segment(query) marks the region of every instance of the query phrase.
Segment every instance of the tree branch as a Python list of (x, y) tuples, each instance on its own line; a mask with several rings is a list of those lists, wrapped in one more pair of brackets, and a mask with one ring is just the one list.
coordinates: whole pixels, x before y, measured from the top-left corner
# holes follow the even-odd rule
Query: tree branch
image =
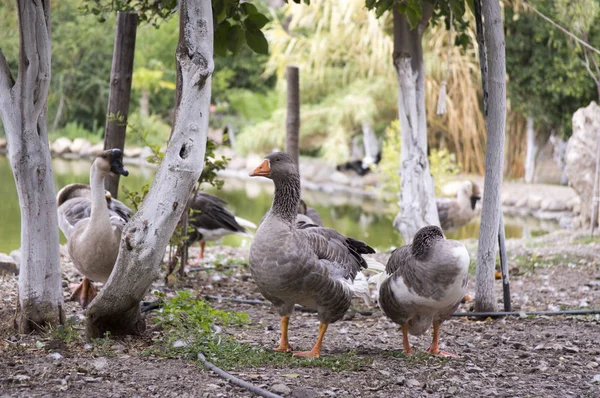
[(0, 99), (6, 98), (9, 95), (9, 91), (13, 88), (15, 82), (10, 71), (9, 65), (0, 47)]

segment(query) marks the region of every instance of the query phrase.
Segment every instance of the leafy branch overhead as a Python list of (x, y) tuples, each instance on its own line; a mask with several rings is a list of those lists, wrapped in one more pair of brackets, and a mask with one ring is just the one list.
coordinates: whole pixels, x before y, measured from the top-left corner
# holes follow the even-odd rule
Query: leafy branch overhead
[[(256, 53), (263, 54), (268, 54), (268, 43), (261, 29), (269, 22), (269, 18), (252, 3), (239, 0), (212, 0), (214, 33), (214, 54), (224, 57), (230, 54), (237, 54), (246, 46)], [(140, 22), (149, 23), (157, 26), (176, 12), (178, 7), (177, 0), (85, 0), (81, 8), (84, 12), (96, 15), (101, 22), (105, 22), (107, 13), (119, 11), (138, 13)], [(310, 0), (303, 0), (308, 4)]]
[(412, 29), (414, 29), (421, 20), (423, 16), (423, 3), (430, 3), (435, 4), (434, 12), (431, 18), (431, 22), (434, 26), (443, 19), (447, 29), (449, 28), (450, 10), (453, 16), (452, 21), (454, 29), (456, 33), (454, 44), (465, 48), (471, 43), (470, 37), (466, 32), (469, 27), (468, 19), (464, 18), (467, 5), (473, 13), (473, 0), (443, 0), (439, 1), (413, 0), (365, 0), (366, 8), (370, 10), (375, 10), (376, 17), (380, 17), (387, 11), (391, 11), (394, 6), (399, 13), (405, 14)]

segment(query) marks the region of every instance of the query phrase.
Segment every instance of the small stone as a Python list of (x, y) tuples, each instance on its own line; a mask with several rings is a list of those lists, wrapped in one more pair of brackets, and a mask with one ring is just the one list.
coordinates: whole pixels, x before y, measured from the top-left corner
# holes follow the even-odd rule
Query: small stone
[(422, 383), (415, 379), (409, 379), (406, 383), (407, 386), (410, 387), (420, 387)]
[(600, 383), (600, 374), (596, 374), (593, 378), (593, 381), (597, 383)]
[(457, 392), (457, 388), (455, 387), (451, 387), (446, 391), (450, 394), (456, 394)]
[(88, 351), (93, 349), (93, 346), (90, 344), (86, 344), (83, 346), (84, 350)]
[(188, 343), (182, 340), (176, 340), (172, 345), (173, 348), (179, 348), (184, 347), (188, 345)]
[(399, 385), (404, 385), (406, 382), (406, 380), (404, 376), (398, 376), (395, 381), (396, 384)]
[(275, 393), (287, 395), (291, 393), (291, 389), (285, 385), (280, 383), (279, 383), (271, 386), (270, 390)]
[(297, 398), (316, 398), (318, 395), (316, 391), (314, 389), (306, 387), (301, 387), (303, 388), (298, 388), (292, 391), (292, 397)]
[(47, 357), (55, 360), (59, 360), (64, 357), (60, 354), (61, 353), (55, 352), (47, 355)]
[(379, 370), (379, 373), (385, 376), (389, 377), (392, 374), (389, 371), (385, 370)]
[(92, 366), (97, 370), (101, 370), (105, 369), (108, 365), (108, 363), (107, 359), (103, 357), (100, 357), (98, 358), (92, 362)]
[(566, 346), (562, 349), (566, 352), (573, 353), (579, 353), (580, 351), (581, 350), (577, 347), (573, 346)]
[(587, 368), (592, 369), (596, 368), (600, 365), (596, 362), (592, 361), (587, 364), (586, 365)]
[(116, 344), (111, 347), (113, 350), (120, 351), (125, 351), (126, 347), (124, 345), (120, 344)]

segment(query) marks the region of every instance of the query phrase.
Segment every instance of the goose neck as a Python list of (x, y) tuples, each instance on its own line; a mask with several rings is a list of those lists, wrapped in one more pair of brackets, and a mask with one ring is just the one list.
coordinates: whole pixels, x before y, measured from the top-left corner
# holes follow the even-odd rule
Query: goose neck
[(300, 197), (300, 180), (298, 175), (291, 175), (286, 178), (275, 180), (275, 190), (272, 208), (272, 213), (282, 219), (294, 225), (297, 214)]
[(109, 217), (106, 201), (106, 196), (104, 188), (104, 177), (103, 173), (99, 171), (94, 163), (90, 170), (90, 179), (91, 199), (92, 203), (91, 210), (90, 221), (95, 224), (105, 220), (108, 221)]

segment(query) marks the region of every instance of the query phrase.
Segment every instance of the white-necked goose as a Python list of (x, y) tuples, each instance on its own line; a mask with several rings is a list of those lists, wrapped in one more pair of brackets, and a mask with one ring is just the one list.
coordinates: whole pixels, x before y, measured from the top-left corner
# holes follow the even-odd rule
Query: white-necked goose
[(78, 184), (70, 184), (61, 189), (57, 195), (59, 226), (66, 238), (69, 255), (75, 267), (84, 277), (82, 282), (72, 295), (70, 299), (77, 299), (84, 309), (97, 293), (90, 281), (105, 283), (108, 279), (114, 266), (118, 253), (122, 229), (134, 213), (121, 202), (106, 195), (104, 187), (105, 176), (109, 174), (118, 174), (127, 176), (128, 172), (122, 164), (122, 153), (120, 149), (105, 150), (95, 158), (90, 170), (90, 185)]
[(481, 199), (481, 195), (479, 187), (475, 182), (469, 181), (465, 181), (460, 187), (455, 198), (437, 198), (436, 201), (440, 223), (443, 230), (447, 232), (457, 229), (469, 223), (477, 215), (476, 206), (477, 201)]
[(189, 235), (188, 244), (199, 242), (200, 246), (200, 252), (199, 259), (204, 259), (205, 242), (217, 240), (230, 234), (239, 234), (248, 235), (245, 228), (256, 228), (255, 224), (247, 220), (235, 216), (225, 208), (227, 202), (219, 197), (203, 192), (197, 192), (194, 196), (190, 198), (190, 206), (192, 213), (189, 219), (189, 225), (195, 230)]
[(352, 297), (358, 289), (354, 284), (355, 279), (360, 270), (367, 267), (367, 261), (360, 255), (375, 252), (366, 243), (344, 236), (332, 229), (319, 227), (313, 224), (296, 223), (300, 194), (300, 180), (298, 170), (292, 158), (286, 153), (276, 152), (269, 155), (250, 175), (267, 177), (273, 180), (275, 187), (274, 199), (271, 207), (260, 224), (250, 248), (250, 268), (253, 278), (262, 294), (276, 307), (281, 318), (281, 339), (276, 351), (292, 351), (288, 338), (288, 325), (295, 303), (317, 309), (320, 323), (318, 339), (312, 350), (304, 352), (295, 352), (294, 356), (319, 357), (323, 338), (328, 325), (342, 318), (350, 306)]
[(433, 340), (428, 352), (434, 355), (445, 356), (457, 356), (439, 350), (438, 339), (440, 325), (456, 310), (465, 295), (468, 279), (469, 255), (462, 242), (446, 239), (438, 226), (427, 226), (417, 231), (412, 244), (401, 247), (393, 251), (387, 263), (385, 273), (372, 277), (371, 281), (376, 280), (379, 294), (379, 306), (390, 319), (402, 327), (404, 352), (408, 354), (412, 352), (408, 339), (408, 334), (419, 335), (425, 333), (433, 324)]

